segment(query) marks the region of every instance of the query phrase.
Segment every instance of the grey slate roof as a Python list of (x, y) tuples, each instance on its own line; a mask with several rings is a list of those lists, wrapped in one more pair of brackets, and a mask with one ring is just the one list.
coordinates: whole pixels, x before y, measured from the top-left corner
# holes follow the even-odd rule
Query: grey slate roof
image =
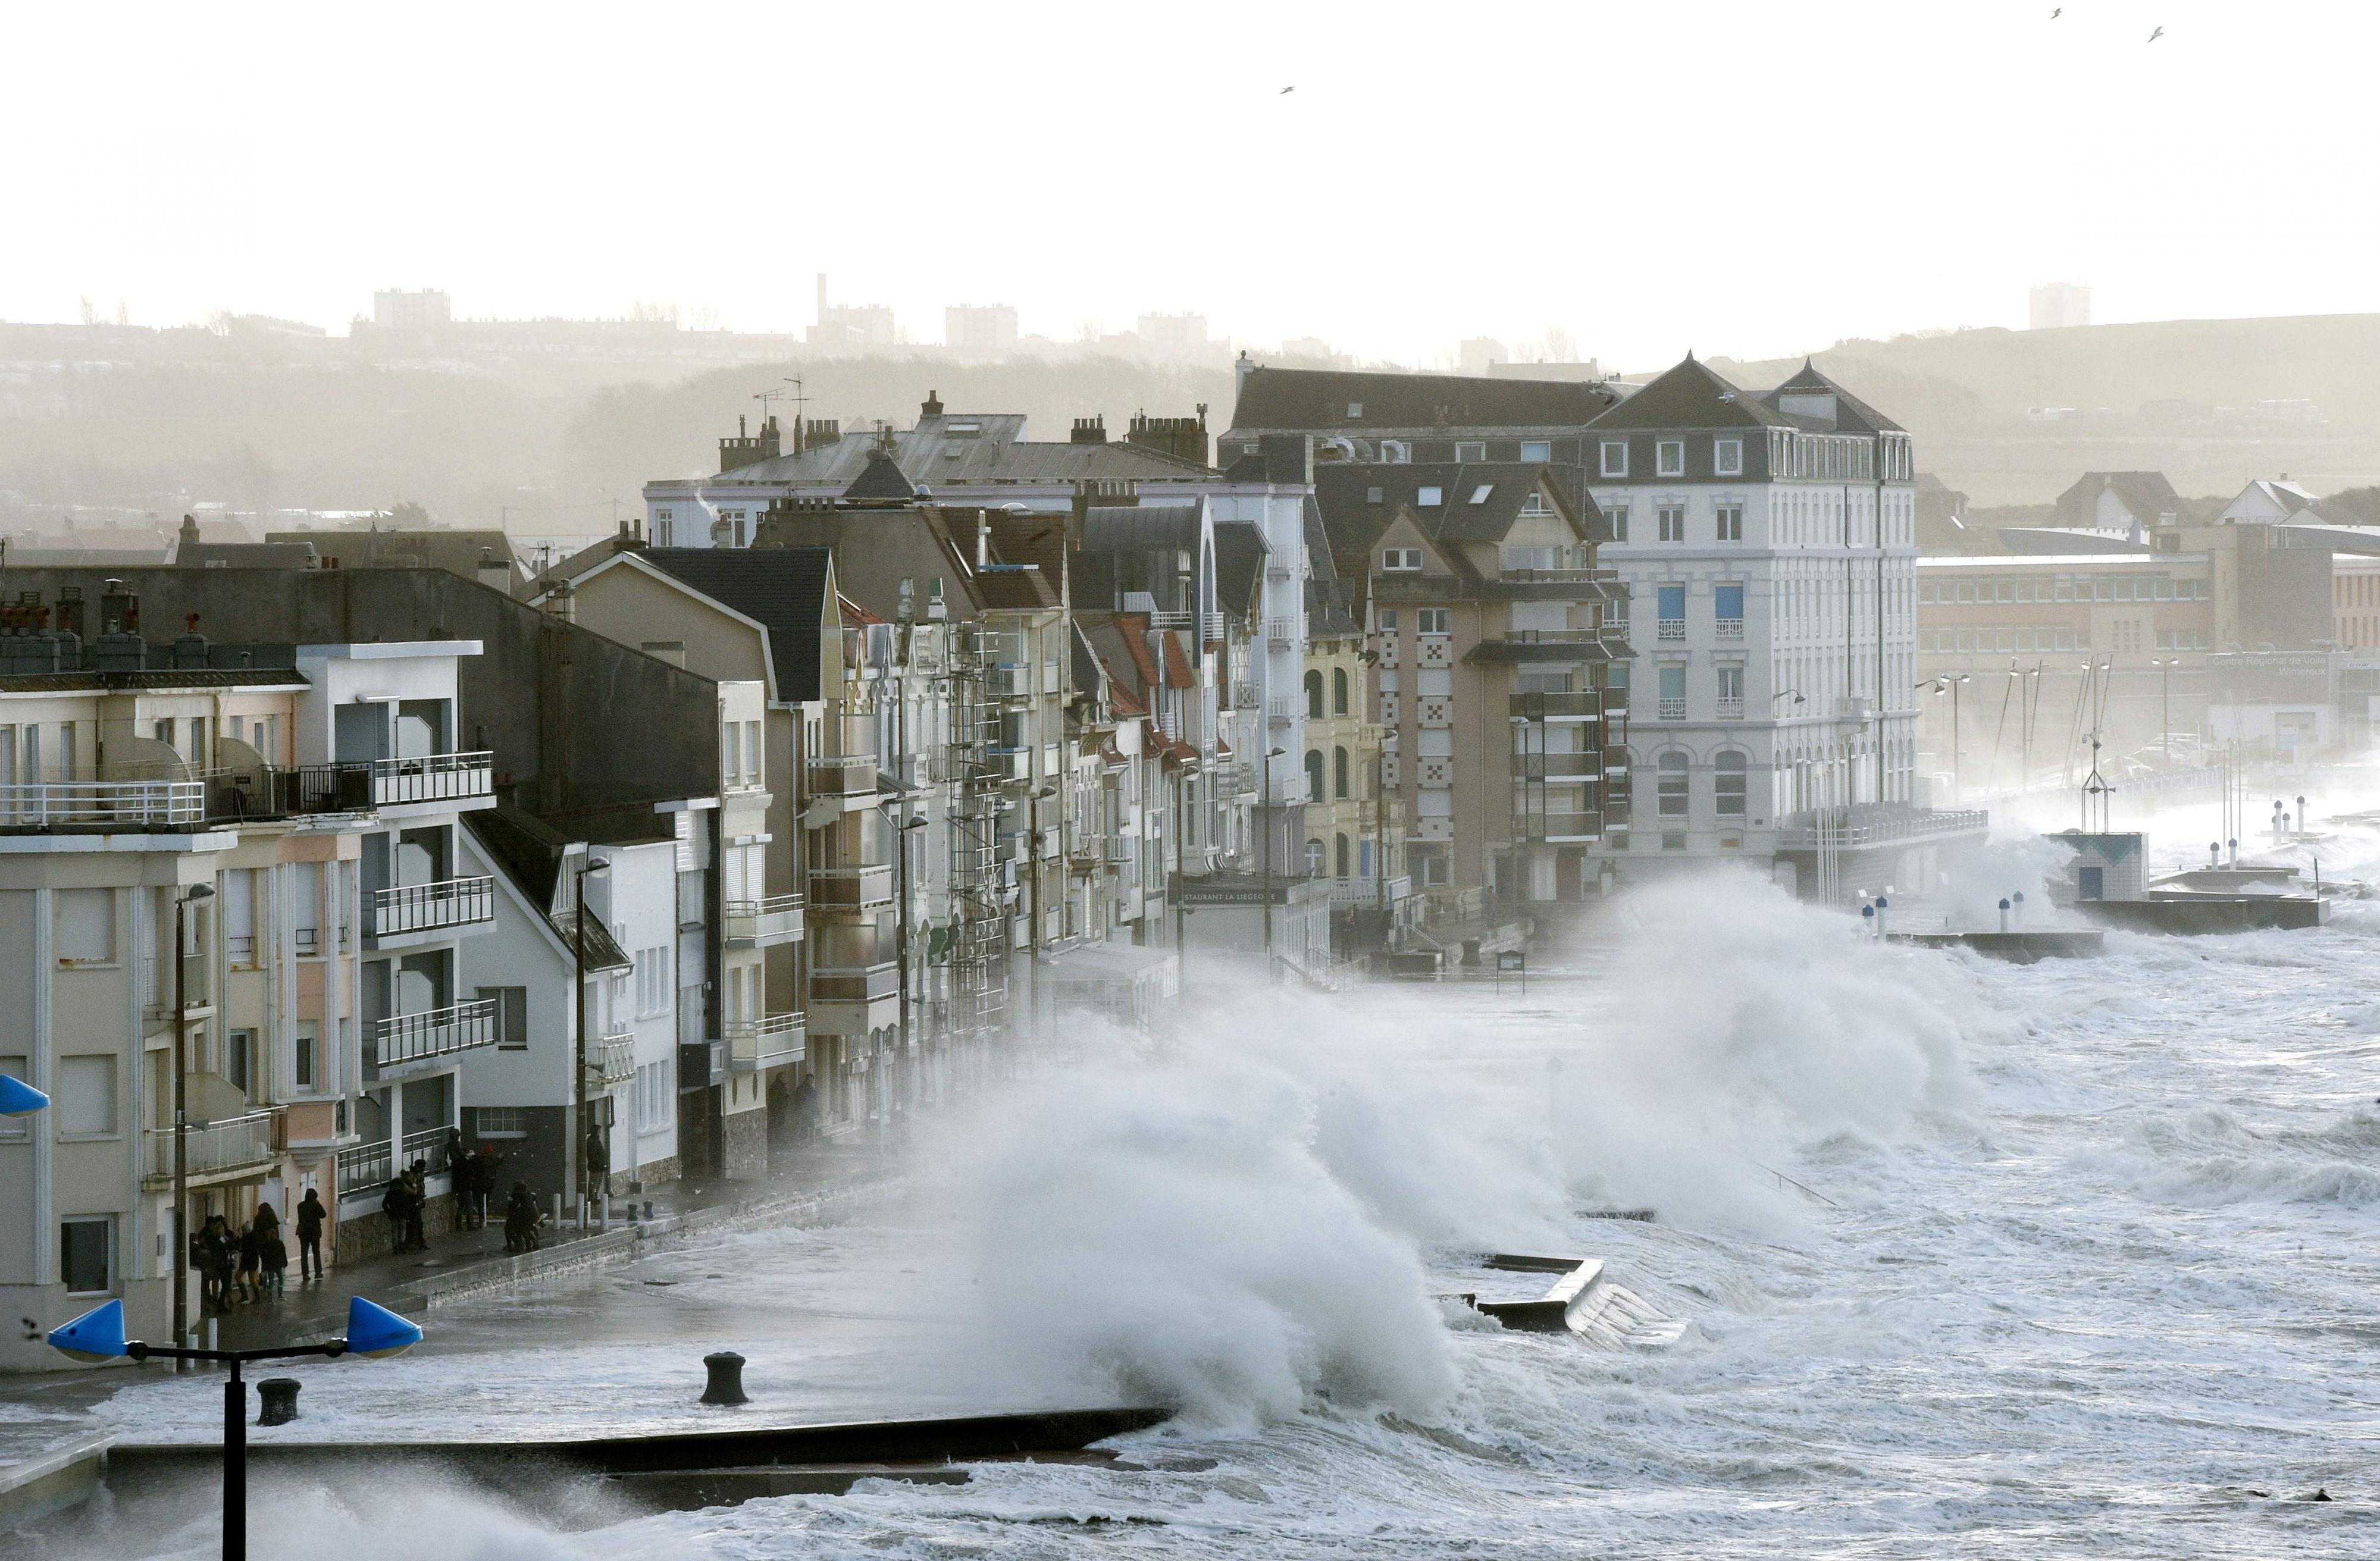
[(909, 503), (917, 496), (914, 485), (906, 478), (893, 458), (879, 447), (870, 447), (866, 464), (861, 472), (844, 490), (842, 496), (846, 501)]
[(2088, 527), (2096, 524), (2096, 503), (2102, 493), (2112, 491), (2129, 513), (2141, 524), (2154, 526), (2160, 514), (2169, 513), (2187, 522), (2193, 514), (2160, 471), (2086, 472), (2057, 498), (2053, 521), (2059, 527)]
[(1721, 429), (1794, 426), (1791, 421), (1690, 356), (1594, 421), (1595, 430), (1647, 430), (1679, 429)]
[[(938, 485), (1004, 481), (1047, 482), (1196, 476), (1209, 470), (1199, 463), (1125, 442), (1088, 443), (1033, 442), (1026, 440), (1026, 419), (1020, 414), (938, 414), (922, 416), (912, 429), (891, 434), (893, 458), (908, 481), (929, 491)], [(834, 442), (729, 469), (708, 480), (844, 489), (862, 476), (876, 441), (866, 436), (847, 436)]]
[(832, 551), (824, 546), (764, 549), (646, 549), (636, 556), (714, 600), (758, 622), (765, 628), (779, 698), (795, 701), (820, 699), (820, 637), (830, 604), (827, 599)]
[[(1323, 465), (1316, 471), (1316, 498), (1330, 551), (1343, 558), (1366, 555), (1401, 506), (1410, 506), (1426, 531), (1441, 542), (1497, 541), (1508, 533), (1524, 500), (1552, 469), (1542, 463)], [(1610, 539), (1609, 523), (1590, 496), (1584, 501), (1586, 514), (1556, 479), (1549, 483), (1559, 507), (1572, 517), (1583, 537), (1599, 543)], [(1437, 487), (1443, 502), (1434, 506), (1420, 503), (1421, 489)], [(1482, 486), (1490, 490), (1483, 504), (1470, 502)]]
[(1617, 393), (1592, 383), (1384, 372), (1292, 369), (1257, 367), (1249, 370), (1240, 386), (1232, 423), (1232, 431), (1480, 429), (1574, 429), (1592, 421), (1610, 407)]
[[(567, 846), (573, 841), (528, 813), (507, 804), (464, 815), (466, 825), (492, 862), (546, 919), (565, 948), (572, 946), (578, 926), (574, 896), (562, 878)], [(588, 969), (596, 972), (633, 969), (633, 961), (598, 915), (587, 920), (585, 952)]]
[(1255, 607), (1269, 545), (1258, 525), (1246, 520), (1229, 520), (1214, 523), (1217, 590), (1225, 611), (1244, 616)]
[(1090, 506), (1086, 514), (1080, 546), (1093, 551), (1149, 551), (1168, 549), (1196, 550), (1199, 544), (1201, 507), (1196, 504), (1157, 504), (1131, 506)]
[[(1797, 426), (1811, 427), (1815, 430), (1872, 434), (1884, 431), (1901, 431), (1900, 426), (1818, 371), (1807, 357), (1802, 369), (1762, 398), (1763, 403)], [(1823, 426), (1784, 411), (1779, 404), (1783, 395), (1799, 393), (1822, 393), (1835, 396), (1839, 412), (1833, 423)]]

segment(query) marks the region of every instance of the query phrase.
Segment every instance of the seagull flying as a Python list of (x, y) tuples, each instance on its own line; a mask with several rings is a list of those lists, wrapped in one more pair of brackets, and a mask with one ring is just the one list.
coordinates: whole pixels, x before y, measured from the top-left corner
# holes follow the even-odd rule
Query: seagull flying
[(2153, 42), (2162, 36), (2164, 30), (2161, 25), (2156, 27), (2146, 42)]
[(2058, 19), (2062, 14), (2062, 6), (2052, 9), (2052, 19)]
[(1278, 95), (1286, 95), (1295, 91), (1294, 85), (1282, 88)]

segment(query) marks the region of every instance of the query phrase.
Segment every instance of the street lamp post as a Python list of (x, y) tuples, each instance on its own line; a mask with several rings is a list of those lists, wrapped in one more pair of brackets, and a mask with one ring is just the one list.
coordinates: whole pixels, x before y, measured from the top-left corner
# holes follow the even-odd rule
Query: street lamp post
[[(898, 996), (897, 1043), (905, 1071), (910, 1064), (910, 935), (911, 894), (909, 881), (907, 835), (929, 827), (928, 819), (917, 817), (899, 825), (895, 832), (897, 911), (896, 925), (897, 992)], [(881, 1071), (884, 1076), (880, 1081), (880, 1143), (890, 1126), (892, 1095), (888, 1071)], [(899, 805), (899, 799), (878, 804), (880, 812)]]
[(1960, 700), (1960, 685), (1970, 680), (1970, 674), (1941, 674), (1936, 678), (1921, 681), (1917, 687), (1931, 683), (1937, 696), (1946, 692), (1951, 696), (1953, 709), (1953, 725), (1951, 749), (1953, 791), (1952, 799), (1954, 803), (1961, 800), (1962, 793), (1960, 758), (1961, 727)]
[(349, 1354), (376, 1359), (393, 1357), (422, 1340), (422, 1329), (404, 1317), (358, 1296), (351, 1298), (346, 1335), (319, 1344), (229, 1351), (155, 1346), (126, 1338), (122, 1301), (112, 1301), (49, 1332), (46, 1342), (71, 1359), (90, 1364), (124, 1357), (140, 1363), (153, 1358), (174, 1360), (178, 1370), (190, 1361), (220, 1363), (229, 1367), (225, 1390), (222, 1555), (224, 1561), (245, 1561), (247, 1553), (246, 1446), (246, 1396), (241, 1366), (256, 1361), (319, 1356), (334, 1360)]
[[(174, 1337), (178, 1347), (191, 1337), (188, 1314), (188, 1240), (186, 1228), (188, 1205), (187, 1121), (188, 1030), (186, 988), (187, 913), (190, 902), (212, 898), (215, 891), (210, 884), (194, 885), (175, 902), (174, 998), (175, 1010), (173, 1182), (173, 1229), (174, 1285), (172, 1305)], [(176, 1372), (185, 1369), (181, 1358), (176, 1356)]]
[(576, 1069), (574, 1129), (577, 1143), (577, 1173), (575, 1181), (581, 1227), (585, 1224), (592, 1165), (593, 1131), (589, 1120), (588, 1032), (589, 1013), (586, 957), (586, 877), (609, 871), (609, 861), (589, 858), (574, 874), (575, 919), (573, 932), (575, 990)]
[(1272, 958), (1274, 932), (1273, 892), (1275, 817), (1269, 779), (1270, 759), (1286, 755), (1286, 750), (1269, 746), (1262, 756), (1263, 795), (1261, 801), (1264, 842), (1262, 874), (1264, 964), (1268, 980), (1274, 978)]
[(2160, 756), (2167, 769), (2172, 769), (2170, 707), (2170, 672), (2178, 658), (2153, 659), (2153, 664), (2161, 671), (2161, 715)]

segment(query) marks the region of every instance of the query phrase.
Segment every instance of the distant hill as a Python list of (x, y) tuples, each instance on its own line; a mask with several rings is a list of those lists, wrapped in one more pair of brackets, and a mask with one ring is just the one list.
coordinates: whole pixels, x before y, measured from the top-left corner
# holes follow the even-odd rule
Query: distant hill
[[(1985, 504), (2045, 502), (2089, 469), (2160, 469), (2185, 493), (2231, 493), (2251, 478), (2281, 473), (2323, 492), (2380, 481), (2380, 314), (2111, 324), (2024, 333), (1995, 329), (1840, 343), (1814, 356), (1820, 369), (1904, 423), (1918, 437), (1921, 466)], [(1718, 358), (1712, 366), (1750, 388), (1767, 388), (1799, 366), (1799, 358), (1747, 361)]]

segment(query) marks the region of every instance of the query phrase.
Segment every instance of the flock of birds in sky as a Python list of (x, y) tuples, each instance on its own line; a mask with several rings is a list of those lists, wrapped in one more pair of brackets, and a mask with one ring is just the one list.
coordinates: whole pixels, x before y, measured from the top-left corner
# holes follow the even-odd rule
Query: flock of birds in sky
[[(2152, 43), (2163, 36), (2164, 30), (2160, 24), (2153, 30), (2146, 42)], [(2053, 8), (2050, 19), (2057, 19), (2063, 15), (2063, 6)]]

